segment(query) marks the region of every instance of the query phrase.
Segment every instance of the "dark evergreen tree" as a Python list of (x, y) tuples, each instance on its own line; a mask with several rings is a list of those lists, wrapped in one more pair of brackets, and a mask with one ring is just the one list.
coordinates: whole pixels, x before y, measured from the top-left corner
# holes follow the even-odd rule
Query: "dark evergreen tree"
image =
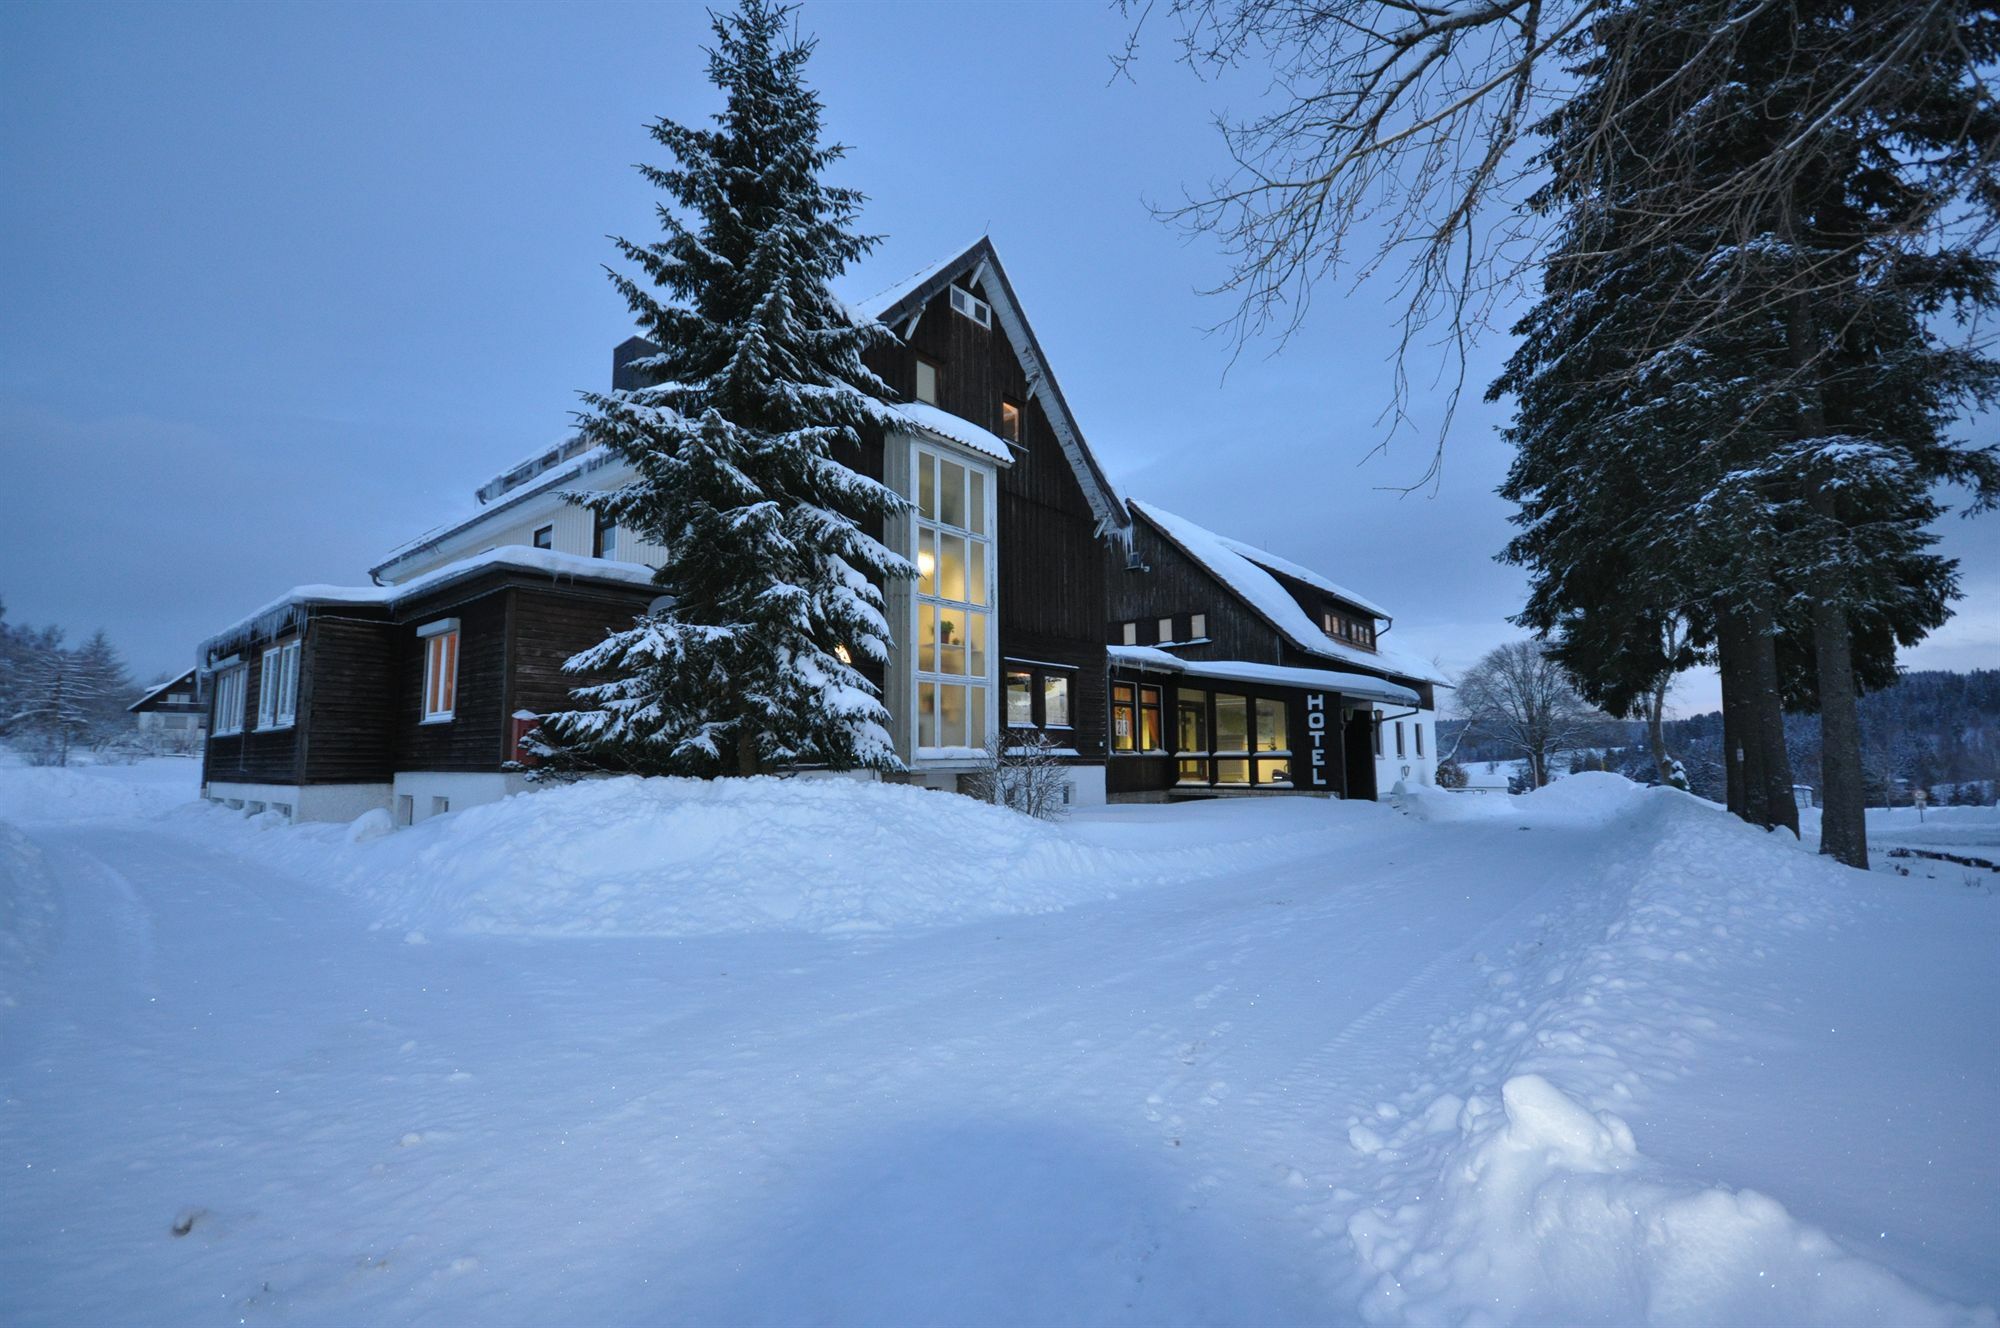
[(126, 707), (134, 698), (134, 685), (121, 656), (104, 631), (99, 629), (72, 653), (72, 688), (84, 716), (87, 736), (94, 747), (115, 740), (134, 727)]
[(639, 275), (611, 274), (658, 354), (637, 363), (652, 386), (585, 396), (584, 436), (630, 461), (638, 477), (625, 487), (577, 500), (666, 551), (656, 580), (672, 603), (569, 662), (575, 671), (609, 671), (613, 680), (578, 690), (579, 709), (551, 718), (557, 740), (615, 751), (623, 765), (708, 776), (799, 763), (887, 768), (897, 765), (877, 689), (856, 663), (885, 661), (890, 638), (881, 585), (913, 569), (863, 528), (901, 508), (900, 497), (852, 468), (867, 428), (888, 422), (885, 387), (860, 358), (887, 330), (856, 318), (830, 293), (829, 283), (875, 242), (851, 229), (863, 198), (820, 177), (845, 149), (821, 144), (821, 104), (801, 78), (813, 44), (790, 31), (788, 7), (746, 0), (734, 14), (716, 17), (707, 75), (727, 98), (711, 129), (660, 121), (651, 130), (674, 164), (640, 169), (674, 204), (657, 209), (663, 237), (650, 243), (615, 242)]

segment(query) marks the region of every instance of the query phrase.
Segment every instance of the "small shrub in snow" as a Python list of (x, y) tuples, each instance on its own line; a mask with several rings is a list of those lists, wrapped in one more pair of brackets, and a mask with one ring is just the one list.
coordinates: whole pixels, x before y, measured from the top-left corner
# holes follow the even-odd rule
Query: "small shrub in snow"
[(1008, 734), (990, 737), (979, 769), (964, 780), (965, 791), (970, 795), (1038, 819), (1055, 820), (1066, 814), (1065, 789), (1069, 781), (1069, 770), (1042, 734), (1010, 744)]
[(1436, 785), (1445, 789), (1462, 789), (1468, 786), (1469, 778), (1464, 768), (1451, 758), (1447, 758), (1438, 764), (1435, 774)]

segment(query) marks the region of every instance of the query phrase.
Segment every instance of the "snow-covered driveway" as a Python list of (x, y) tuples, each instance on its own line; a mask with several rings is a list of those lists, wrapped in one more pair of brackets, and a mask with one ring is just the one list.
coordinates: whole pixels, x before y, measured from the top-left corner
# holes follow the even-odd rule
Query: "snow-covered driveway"
[[(1734, 1210), (1703, 1228), (1738, 1241), (1772, 1237), (1863, 1315), (1954, 1312), (1798, 1224), (1813, 1221), (1950, 1300), (1993, 1299), (1992, 1156), (1942, 1156), (1991, 1135), (1959, 1121), (2000, 1086), (1988, 1033), (1931, 1032), (1903, 1090), (1951, 1118), (1918, 1140), (1829, 1126), (1826, 1148), (1869, 1147), (1866, 1167), (1898, 1177), (1896, 1237), (1854, 1227), (1853, 1197), (1786, 1128), (1787, 1103), (1738, 1103), (1714, 1126), (1699, 1105), (1791, 1064), (1826, 1064), (1807, 1031), (1821, 1021), (1756, 972), (1824, 979), (1815, 945), (1853, 955), (1865, 898), (1805, 915), (1793, 890), (1771, 907), (1724, 901), (1754, 933), (1735, 951), (1705, 931), (1728, 923), (1628, 889), (1669, 830), (1644, 814), (1429, 822), (1353, 808), (1335, 836), (1301, 832), (1297, 810), (1177, 808), (1119, 812), (1075, 834), (1240, 845), (1187, 880), (1053, 912), (851, 938), (803, 934), (597, 939), (428, 935), (383, 927), (352, 898), (283, 874), (197, 821), (35, 822), (11, 843), (36, 962), (20, 969), (1, 1019), (0, 1318), (12, 1323), (1325, 1322), (1461, 1315), (1485, 1299), (1497, 1318), (1630, 1317), (1579, 1271), (1520, 1268), (1519, 1234), (1438, 1179), (1473, 1168), (1500, 1184), (1615, 1184), (1614, 1202), (1666, 1217), (1738, 1183), (1772, 1192), (1793, 1214)], [(1968, 963), (1906, 995), (1909, 1003), (1992, 997), (1991, 964)], [(1729, 1272), (1651, 1269), (1646, 1317)], [(1772, 1299), (1754, 1287), (1681, 1321), (1716, 1322), (1823, 1302)], [(1619, 1107), (1640, 1138), (1629, 1160), (1605, 1129), (1575, 1101)], [(1991, 902), (1924, 925), (1993, 936)], [(1693, 956), (1660, 933), (1691, 918), (1715, 948)], [(1650, 980), (1628, 940), (1686, 979)], [(1482, 1250), (1481, 1268), (1426, 1258), (1461, 1247)], [(36, 890), (58, 907), (35, 941)]]

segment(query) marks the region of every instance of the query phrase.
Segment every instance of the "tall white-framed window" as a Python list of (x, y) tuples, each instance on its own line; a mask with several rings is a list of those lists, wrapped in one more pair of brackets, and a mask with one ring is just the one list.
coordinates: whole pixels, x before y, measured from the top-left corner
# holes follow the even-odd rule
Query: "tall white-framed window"
[(995, 522), (996, 483), (992, 471), (970, 460), (913, 443), (914, 557), (918, 569), (909, 639), (913, 646), (917, 754), (953, 753), (983, 747), (995, 724), (999, 664), (993, 629), (995, 567), (992, 534)]
[(296, 718), (299, 669), (301, 643), (297, 638), (264, 651), (262, 656), (258, 713), (258, 729), (272, 729), (292, 726)]
[(247, 666), (240, 663), (221, 670), (216, 674), (214, 736), (226, 736), (240, 733), (243, 728)]
[(424, 724), (450, 721), (455, 715), (456, 687), (460, 640), (459, 619), (439, 620), (419, 628), (418, 635), (425, 645), (422, 706)]

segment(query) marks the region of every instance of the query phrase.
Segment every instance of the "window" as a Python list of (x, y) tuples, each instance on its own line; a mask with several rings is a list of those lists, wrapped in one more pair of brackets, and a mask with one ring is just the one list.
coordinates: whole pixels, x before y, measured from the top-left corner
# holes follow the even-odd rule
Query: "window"
[(1111, 687), (1112, 737), (1113, 751), (1130, 752), (1135, 749), (1136, 731), (1136, 694), (1133, 684), (1115, 683)]
[(917, 400), (935, 405), (939, 400), (939, 368), (934, 362), (918, 357), (915, 363), (915, 388), (914, 395)]
[(1019, 443), (1021, 437), (1021, 407), (1012, 401), (1003, 400), (1001, 404), (1001, 436), (1011, 442)]
[(917, 506), (915, 522), (917, 578), (914, 635), (917, 681), (918, 747), (925, 748), (983, 747), (988, 737), (988, 690), (998, 679), (988, 652), (993, 607), (990, 593), (989, 480), (988, 472), (919, 447), (913, 449)]
[(1121, 625), (1121, 642), (1126, 645), (1137, 645), (1137, 622), (1126, 622)]
[(600, 513), (594, 516), (593, 547), (593, 556), (601, 559), (616, 560), (618, 556), (618, 529), (615, 523), (607, 520)]
[(1165, 751), (1162, 721), (1162, 690), (1157, 687), (1141, 686), (1139, 692), (1140, 748), (1147, 752), (1161, 752)]
[(1067, 675), (1045, 674), (1042, 681), (1044, 725), (1048, 727), (1067, 727), (1071, 726), (1070, 705), (1070, 679)]
[(431, 799), (431, 816), (447, 814), (450, 809), (449, 797), (435, 794)]
[(1396, 754), (1399, 759), (1405, 755), (1405, 743), (1404, 724), (1401, 720), (1395, 722), (1395, 737)]
[(1029, 671), (1009, 669), (1004, 672), (1004, 681), (1006, 708), (1006, 724), (1015, 727), (1031, 727), (1034, 723), (1033, 710), (1032, 675)]
[(1415, 755), (1421, 759), (1424, 755), (1424, 737), (1423, 726), (1421, 722), (1415, 722), (1413, 726), (1414, 733)]
[(1246, 784), (1250, 782), (1249, 744), (1250, 740), (1248, 699), (1239, 695), (1216, 695), (1215, 700), (1215, 729), (1216, 781), (1223, 784)]
[(1181, 782), (1208, 783), (1207, 692), (1179, 688), (1176, 699), (1176, 747), (1179, 754), (1178, 777)]
[(1174, 620), (1170, 617), (1164, 617), (1157, 620), (1158, 641), (1163, 644), (1174, 642)]
[(216, 681), (215, 735), (222, 736), (240, 733), (243, 727), (247, 667), (239, 664), (218, 673)]
[(537, 549), (553, 550), (553, 524), (548, 524), (535, 530), (532, 537), (533, 547)]
[(952, 309), (983, 327), (991, 327), (991, 310), (987, 303), (965, 290), (955, 285), (950, 288), (950, 299)]
[(289, 726), (295, 722), (300, 651), (300, 641), (295, 640), (266, 650), (262, 657), (258, 714), (258, 729), (271, 729)]
[(1205, 614), (1196, 613), (1191, 615), (1189, 636), (1190, 640), (1200, 640), (1206, 638), (1207, 634)]
[(1373, 745), (1375, 757), (1379, 759), (1384, 755), (1382, 723), (1382, 711), (1377, 709), (1372, 712)]
[(1255, 704), (1256, 720), (1255, 751), (1260, 754), (1254, 765), (1254, 780), (1259, 785), (1290, 783), (1287, 714), (1287, 707), (1282, 701), (1259, 698)]
[(455, 712), (456, 677), (459, 651), (459, 619), (444, 619), (420, 628), (418, 634), (425, 647), (423, 687), (423, 723), (451, 721)]

